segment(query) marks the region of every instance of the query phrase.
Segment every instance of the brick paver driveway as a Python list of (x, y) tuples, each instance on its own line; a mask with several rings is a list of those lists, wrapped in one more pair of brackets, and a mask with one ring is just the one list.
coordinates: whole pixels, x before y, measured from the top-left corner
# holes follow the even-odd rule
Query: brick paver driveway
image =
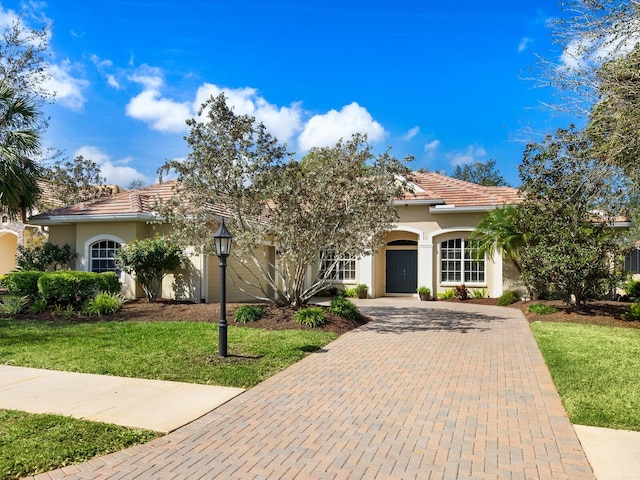
[(342, 336), (337, 341), (185, 427), (147, 444), (43, 475), (36, 478), (132, 478), (157, 479), (181, 478), (260, 479), (413, 479), (594, 479), (592, 471), (566, 414), (526, 322), (517, 309), (388, 298), (360, 302), (362, 312), (375, 317), (375, 322)]

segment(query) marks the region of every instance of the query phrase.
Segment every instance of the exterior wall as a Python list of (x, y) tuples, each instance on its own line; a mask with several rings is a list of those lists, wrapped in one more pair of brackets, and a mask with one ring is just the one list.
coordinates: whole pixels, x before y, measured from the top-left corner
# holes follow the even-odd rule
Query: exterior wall
[[(231, 255), (227, 260), (226, 279), (227, 301), (232, 302), (250, 302), (263, 295), (260, 289), (254, 286), (247, 285), (242, 279), (253, 283), (260, 282), (261, 278), (251, 273), (251, 271), (242, 265)], [(220, 288), (220, 272), (219, 261), (216, 256), (209, 256), (206, 260), (207, 295), (205, 299), (207, 303), (214, 303), (219, 302), (221, 293)], [(266, 246), (262, 249), (256, 249), (254, 252), (258, 258), (265, 257), (262, 263), (266, 269), (268, 264), (267, 259), (273, 259), (275, 254), (273, 247)]]
[(16, 258), (18, 242), (18, 234), (15, 232), (2, 229), (0, 231), (0, 252), (3, 252), (0, 256), (0, 275), (7, 274), (16, 268)]
[(17, 249), (19, 245), (28, 246), (38, 238), (42, 236), (40, 229), (31, 225), (26, 225), (19, 221), (9, 221), (3, 214), (1, 220), (8, 220), (0, 222), (0, 275), (8, 273), (14, 270), (16, 266)]
[(49, 227), (49, 242), (53, 243), (60, 246), (67, 244), (71, 246), (72, 251), (77, 252), (76, 231), (76, 225), (54, 225)]
[[(382, 296), (386, 295), (386, 251), (391, 250), (416, 250), (414, 246), (389, 246), (388, 243), (398, 240), (417, 241), (418, 275), (418, 286), (427, 286), (434, 296), (456, 286), (440, 282), (440, 255), (441, 241), (457, 238), (466, 238), (478, 225), (485, 212), (463, 213), (452, 212), (431, 214), (427, 205), (421, 206), (399, 206), (398, 210), (400, 217), (396, 229), (385, 236), (385, 245), (376, 251), (371, 261), (371, 277), (367, 279), (359, 278), (358, 283), (368, 283), (374, 287), (369, 290), (372, 297)], [(485, 282), (466, 285), (470, 290), (485, 289), (487, 295), (491, 297), (500, 296), (506, 288), (516, 284), (517, 274), (514, 268), (504, 264), (501, 255), (497, 254), (492, 258), (485, 258)]]

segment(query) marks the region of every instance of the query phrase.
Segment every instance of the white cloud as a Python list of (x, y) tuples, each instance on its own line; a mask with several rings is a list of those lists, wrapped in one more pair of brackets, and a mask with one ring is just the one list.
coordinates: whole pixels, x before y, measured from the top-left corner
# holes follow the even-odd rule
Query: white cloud
[(302, 111), (300, 102), (293, 103), (288, 107), (278, 107), (259, 96), (256, 89), (247, 87), (238, 89), (222, 88), (214, 84), (206, 83), (198, 89), (193, 107), (196, 112), (205, 101), (212, 96), (216, 97), (223, 92), (227, 98), (227, 104), (234, 109), (235, 114), (254, 116), (257, 121), (263, 123), (269, 132), (281, 142), (289, 142), (294, 135), (301, 130), (302, 120)]
[(575, 38), (567, 44), (560, 57), (561, 67), (569, 69), (582, 68), (590, 64), (596, 65), (600, 65), (607, 61), (619, 56), (625, 55), (632, 51), (640, 41), (640, 20), (625, 26), (625, 31), (621, 34), (604, 36), (596, 41), (588, 38), (580, 37)]
[(146, 90), (130, 100), (126, 107), (126, 114), (131, 117), (145, 122), (151, 126), (151, 128), (162, 132), (173, 133), (179, 133), (184, 132), (188, 129), (185, 122), (191, 115), (191, 111), (188, 103), (180, 103), (162, 97), (159, 91), (151, 89), (152, 90)]
[(419, 126), (416, 126), (412, 128), (402, 137), (402, 140), (407, 141), (415, 137), (419, 132), (420, 128)]
[(94, 161), (100, 168), (103, 177), (106, 177), (106, 184), (114, 184), (125, 187), (135, 180), (139, 180), (146, 184), (153, 183), (146, 176), (132, 167), (126, 166), (132, 160), (128, 158), (113, 162), (109, 156), (97, 147), (93, 146), (83, 146), (74, 153), (74, 157), (81, 155), (85, 158)]
[(66, 61), (58, 65), (49, 65), (49, 71), (51, 78), (43, 85), (47, 90), (54, 93), (56, 102), (75, 111), (81, 110), (86, 100), (83, 94), (83, 89), (90, 85), (87, 80), (73, 77), (72, 72), (73, 66), (70, 62)]
[(432, 158), (435, 154), (436, 150), (438, 149), (440, 145), (440, 141), (436, 139), (428, 143), (424, 146), (424, 151), (425, 153), (427, 158)]
[(190, 105), (186, 102), (181, 103), (162, 97), (159, 89), (164, 85), (160, 69), (144, 66), (129, 78), (135, 82), (141, 84), (144, 88), (142, 92), (130, 100), (126, 107), (126, 114), (131, 117), (143, 121), (151, 126), (151, 128), (162, 132), (175, 133), (185, 132), (187, 128), (185, 122), (191, 115)]
[(473, 146), (468, 146), (464, 151), (450, 154), (447, 155), (447, 157), (450, 161), (452, 166), (457, 166), (476, 162), (481, 161), (487, 154), (483, 147)]
[(386, 133), (382, 126), (374, 120), (366, 109), (354, 102), (345, 106), (339, 111), (331, 110), (325, 114), (313, 116), (306, 124), (298, 139), (299, 148), (303, 151), (307, 151), (314, 147), (330, 146), (342, 138), (346, 140), (354, 133), (363, 133), (368, 135), (369, 140), (374, 142), (383, 139)]
[(115, 77), (116, 76), (109, 74), (111, 75), (107, 75), (107, 83), (112, 87), (118, 89), (122, 88), (121, 87), (118, 81)]
[(529, 44), (533, 41), (532, 39), (528, 37), (524, 37), (521, 41), (518, 47), (518, 52), (520, 52), (520, 53), (526, 50)]

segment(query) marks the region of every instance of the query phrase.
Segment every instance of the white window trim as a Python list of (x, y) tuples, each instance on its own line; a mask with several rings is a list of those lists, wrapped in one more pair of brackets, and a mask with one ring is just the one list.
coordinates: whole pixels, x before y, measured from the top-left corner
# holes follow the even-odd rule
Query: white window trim
[[(444, 287), (452, 287), (460, 285), (464, 285), (470, 287), (477, 287), (488, 288), (487, 278), (488, 276), (487, 269), (487, 263), (486, 254), (483, 260), (484, 281), (480, 282), (466, 282), (464, 278), (465, 273), (464, 266), (465, 261), (464, 254), (468, 240), (468, 237), (461, 236), (459, 237), (452, 238), (445, 240), (439, 241), (438, 264), (438, 274), (439, 284)], [(462, 243), (462, 258), (459, 260), (461, 264), (461, 282), (442, 281), (442, 243), (457, 239), (461, 239)]]
[[(353, 278), (336, 279), (327, 276), (326, 282), (336, 284), (352, 284), (357, 282), (357, 270), (358, 266), (357, 263), (357, 259), (354, 255), (349, 258), (341, 256), (337, 264), (335, 265), (334, 270), (342, 263), (351, 261), (355, 262), (353, 272)], [(322, 253), (318, 253), (318, 260), (319, 274), (322, 274)], [(332, 250), (335, 254), (337, 250), (328, 249), (324, 252)], [(332, 257), (334, 260), (336, 258)]]
[[(125, 245), (125, 241), (119, 237), (109, 234), (101, 234), (90, 238), (84, 242), (84, 256), (81, 260), (81, 264), (83, 268), (83, 270), (88, 272), (92, 270), (90, 270), (90, 250), (92, 245), (98, 242), (103, 241), (112, 241), (116, 242), (120, 244), (121, 248)], [(125, 281), (125, 272), (121, 271), (119, 276), (119, 280), (122, 285)]]

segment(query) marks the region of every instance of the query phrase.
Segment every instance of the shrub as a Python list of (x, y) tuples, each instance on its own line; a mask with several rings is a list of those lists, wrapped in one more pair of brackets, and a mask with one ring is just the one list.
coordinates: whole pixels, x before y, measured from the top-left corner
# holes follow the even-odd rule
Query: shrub
[(355, 319), (359, 316), (359, 311), (355, 304), (343, 297), (336, 297), (331, 300), (329, 310), (332, 313), (348, 319)]
[(426, 295), (430, 295), (431, 291), (430, 288), (423, 286), (421, 286), (417, 288), (417, 293), (420, 294)]
[(120, 281), (118, 275), (114, 272), (105, 272), (98, 274), (97, 287), (100, 292), (106, 292), (115, 294), (119, 294), (121, 291), (121, 286)]
[(27, 296), (31, 298), (36, 298), (38, 295), (38, 279), (45, 273), (40, 271), (16, 271), (6, 275), (4, 279), (4, 283), (9, 294), (15, 296)]
[(356, 298), (358, 296), (357, 292), (355, 288), (346, 288), (342, 291), (341, 296), (352, 298)]
[(632, 300), (636, 300), (640, 299), (640, 281), (631, 279), (626, 282), (625, 287), (626, 292), (628, 297)]
[(120, 292), (120, 285), (114, 272), (99, 273), (76, 271), (58, 271), (56, 272), (47, 272), (41, 275), (38, 281), (38, 288), (41, 295), (49, 304), (73, 304), (80, 305), (90, 298), (95, 296), (99, 291), (104, 291), (115, 294)]
[(455, 287), (454, 294), (455, 298), (459, 299), (460, 300), (467, 300), (469, 297), (469, 292), (465, 285), (463, 284)]
[(453, 289), (448, 289), (443, 292), (438, 294), (438, 298), (445, 300), (454, 298), (455, 294), (455, 290)]
[(8, 296), (4, 298), (2, 303), (0, 303), (0, 314), (15, 315), (20, 313), (27, 305), (29, 300), (27, 296)]
[(553, 306), (547, 305), (540, 303), (529, 305), (526, 309), (528, 313), (533, 313), (539, 315), (548, 315), (557, 312), (557, 308)]
[(518, 301), (519, 300), (519, 296), (516, 292), (511, 290), (507, 290), (498, 298), (497, 305), (500, 306), (507, 306), (512, 304)]
[(29, 310), (32, 313), (37, 314), (42, 313), (46, 310), (47, 304), (46, 299), (42, 298), (38, 298), (34, 300), (32, 305)]
[(480, 299), (488, 297), (487, 296), (487, 290), (488, 289), (485, 288), (481, 289), (475, 289), (471, 291), (471, 296), (476, 299)]
[(19, 268), (26, 270), (34, 270), (44, 271), (52, 268), (55, 270), (62, 268), (77, 257), (77, 253), (72, 252), (70, 244), (66, 244), (61, 247), (46, 241), (44, 244), (28, 247), (18, 246), (16, 262)]
[(628, 311), (625, 313), (624, 317), (628, 320), (640, 320), (640, 302), (636, 302), (632, 304), (631, 304)]
[(321, 326), (326, 324), (326, 316), (322, 308), (318, 307), (307, 307), (299, 309), (295, 313), (295, 319), (297, 323), (308, 326), (314, 328)]
[(262, 316), (263, 310), (261, 307), (253, 305), (243, 305), (236, 309), (234, 316), (236, 322), (241, 323), (252, 323), (257, 321)]
[(70, 304), (66, 306), (63, 311), (64, 316), (68, 319), (72, 317), (74, 313), (74, 308), (72, 304)]
[(115, 313), (121, 309), (125, 301), (121, 294), (117, 293), (104, 292), (100, 292), (97, 296), (87, 301), (83, 309), (83, 312), (90, 315), (109, 315)]

